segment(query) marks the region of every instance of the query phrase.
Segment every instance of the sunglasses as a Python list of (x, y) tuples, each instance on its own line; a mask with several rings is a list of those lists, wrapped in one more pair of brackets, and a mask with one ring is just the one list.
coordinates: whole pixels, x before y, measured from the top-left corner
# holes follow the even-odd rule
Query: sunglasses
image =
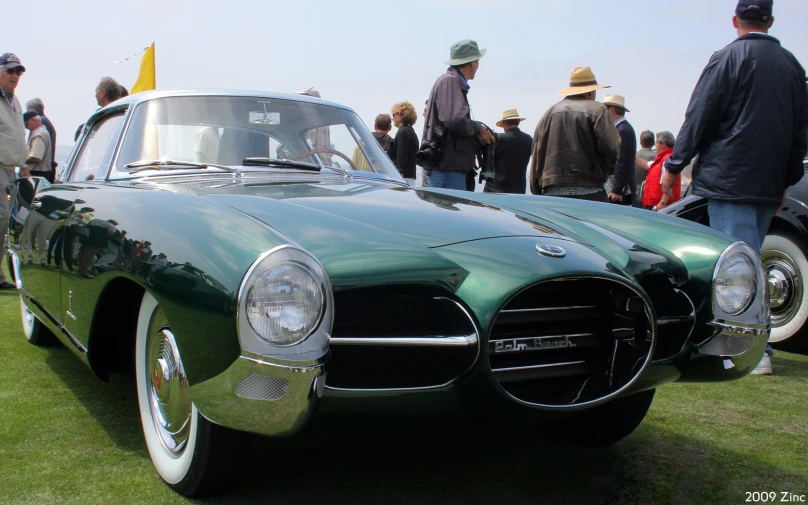
[(16, 75), (21, 75), (25, 72), (24, 71), (23, 69), (19, 67), (14, 67), (16, 68), (6, 69), (6, 72), (11, 75), (18, 74)]

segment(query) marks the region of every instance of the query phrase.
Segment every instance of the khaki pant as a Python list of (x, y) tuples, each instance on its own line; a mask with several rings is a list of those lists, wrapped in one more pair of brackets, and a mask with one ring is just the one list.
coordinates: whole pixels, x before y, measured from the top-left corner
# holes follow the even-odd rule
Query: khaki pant
[[(0, 225), (3, 229), (0, 229), (0, 265), (4, 264), (5, 260), (8, 229), (11, 212), (11, 204), (8, 198), (9, 185), (13, 179), (14, 175), (12, 170), (0, 166)], [(5, 282), (6, 278), (0, 267), (0, 283)]]

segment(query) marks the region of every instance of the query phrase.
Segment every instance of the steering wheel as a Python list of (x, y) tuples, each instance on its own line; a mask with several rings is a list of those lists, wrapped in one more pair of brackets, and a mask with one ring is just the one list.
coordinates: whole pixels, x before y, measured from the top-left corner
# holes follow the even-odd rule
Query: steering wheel
[(343, 153), (334, 149), (326, 148), (315, 148), (303, 152), (294, 158), (293, 161), (299, 161), (307, 156), (314, 154), (327, 153), (336, 155), (346, 160), (352, 170), (358, 171), (357, 167), (348, 156)]

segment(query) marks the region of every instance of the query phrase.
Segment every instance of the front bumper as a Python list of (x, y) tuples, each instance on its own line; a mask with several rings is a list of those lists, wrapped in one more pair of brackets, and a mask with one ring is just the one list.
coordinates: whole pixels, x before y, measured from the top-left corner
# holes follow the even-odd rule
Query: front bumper
[(302, 364), (276, 361), (271, 361), (264, 357), (242, 355), (224, 372), (218, 376), (190, 388), (191, 396), (199, 412), (211, 422), (237, 430), (272, 436), (289, 436), (301, 430), (317, 409), (325, 386), (325, 365), (330, 355), (326, 354), (322, 359)]
[(722, 381), (739, 379), (752, 371), (758, 364), (766, 348), (770, 333), (770, 324), (757, 324), (718, 320), (709, 323), (715, 330), (715, 334), (696, 346), (691, 354), (690, 365), (680, 380), (696, 382), (709, 381)]

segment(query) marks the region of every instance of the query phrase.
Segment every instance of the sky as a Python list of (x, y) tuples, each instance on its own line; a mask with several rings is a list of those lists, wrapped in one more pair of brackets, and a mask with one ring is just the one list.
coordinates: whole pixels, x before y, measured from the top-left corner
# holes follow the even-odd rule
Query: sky
[[(141, 56), (115, 65), (155, 41), (157, 89), (196, 88), (233, 88), (289, 92), (314, 85), (326, 99), (351, 106), (371, 129), (376, 114), (389, 111), (393, 104), (407, 99), (420, 111), (436, 78), (445, 71), (451, 44), (462, 39), (473, 39), (487, 51), (468, 95), (474, 118), (493, 127), (505, 109), (516, 108), (526, 119), (522, 129), (532, 134), (541, 115), (560, 98), (555, 93), (568, 85), (571, 68), (590, 65), (599, 82), (612, 88), (598, 92), (598, 100), (608, 92), (624, 95), (629, 112), (627, 117), (638, 133), (643, 130), (678, 132), (693, 87), (711, 54), (736, 38), (731, 22), (737, 0), (567, 0), (559, 3), (542, 0), (410, 0), (405, 2), (339, 1), (166, 1), (114, 2), (95, 0), (40, 0), (36, 2), (14, 2), (4, 18), (19, 21), (3, 27), (0, 52), (15, 52), (27, 69), (16, 92), (22, 102), (40, 96), (57, 131), (57, 146), (72, 146), (73, 131), (97, 108), (93, 92), (102, 76), (110, 76), (129, 89), (137, 79)], [(808, 64), (808, 0), (776, 0), (772, 34), (804, 64)], [(414, 127), (421, 135), (421, 120)]]

